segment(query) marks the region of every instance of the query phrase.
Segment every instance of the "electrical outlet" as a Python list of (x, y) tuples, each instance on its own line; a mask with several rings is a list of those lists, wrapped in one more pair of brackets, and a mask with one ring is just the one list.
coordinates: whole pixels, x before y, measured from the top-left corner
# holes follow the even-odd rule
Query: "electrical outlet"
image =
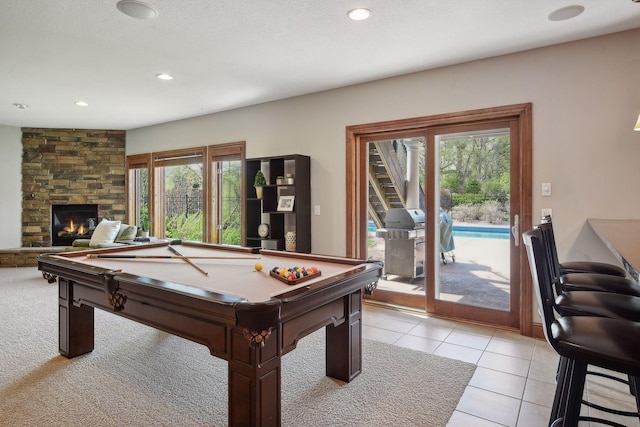
[(320, 214), (320, 205), (314, 205), (314, 214), (315, 216), (319, 216)]
[(552, 216), (552, 209), (550, 208), (543, 208), (541, 211), (541, 217), (543, 218), (547, 216)]

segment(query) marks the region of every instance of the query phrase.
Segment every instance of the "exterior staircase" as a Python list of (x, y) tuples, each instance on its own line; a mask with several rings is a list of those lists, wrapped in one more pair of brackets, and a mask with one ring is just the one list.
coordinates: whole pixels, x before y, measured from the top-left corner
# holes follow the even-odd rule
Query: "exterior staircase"
[[(406, 202), (407, 184), (406, 177), (407, 157), (401, 141), (382, 140), (370, 143), (369, 148), (369, 171), (368, 175), (369, 187), (368, 214), (378, 228), (385, 228), (385, 217), (387, 209), (400, 208), (406, 208)], [(425, 199), (424, 189), (421, 185), (419, 189), (420, 209), (425, 210)]]
[(387, 209), (400, 208), (405, 207), (406, 188), (405, 169), (399, 157), (403, 157), (406, 165), (406, 159), (400, 143), (396, 144), (389, 141), (377, 141), (369, 144), (369, 171), (368, 175), (369, 187), (368, 214), (378, 228), (383, 228)]

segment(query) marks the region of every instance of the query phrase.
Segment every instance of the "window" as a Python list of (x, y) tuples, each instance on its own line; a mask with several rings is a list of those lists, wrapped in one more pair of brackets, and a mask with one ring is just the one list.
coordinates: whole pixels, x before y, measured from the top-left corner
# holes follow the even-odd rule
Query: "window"
[(152, 236), (239, 245), (242, 241), (241, 216), (242, 183), (245, 142), (234, 143), (127, 156), (127, 217), (130, 223), (139, 225), (150, 231)]
[(233, 143), (209, 146), (209, 169), (211, 173), (211, 195), (210, 200), (212, 224), (210, 236), (213, 243), (236, 245), (241, 245), (243, 240), (242, 229), (242, 197), (243, 181), (244, 143)]
[(154, 161), (152, 162), (154, 186), (154, 212), (152, 233), (159, 237), (163, 237), (188, 240), (204, 241), (204, 227), (205, 207), (203, 203), (203, 198), (205, 183), (203, 179), (206, 174), (207, 166), (204, 162), (205, 146), (193, 149), (179, 150), (151, 154)]
[(126, 210), (128, 223), (140, 226), (144, 231), (148, 231), (150, 226), (149, 197), (151, 193), (151, 184), (149, 180), (149, 170), (151, 162), (151, 154), (142, 154), (140, 155), (134, 155), (126, 157), (127, 181), (127, 203)]

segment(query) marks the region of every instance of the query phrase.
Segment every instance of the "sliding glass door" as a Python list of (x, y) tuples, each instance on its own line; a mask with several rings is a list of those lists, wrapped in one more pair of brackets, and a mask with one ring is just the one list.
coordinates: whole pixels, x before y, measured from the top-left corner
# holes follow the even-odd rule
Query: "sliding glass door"
[(518, 176), (518, 157), (512, 154), (512, 133), (518, 130), (509, 121), (430, 128), (427, 133), (427, 148), (432, 155), (427, 156), (427, 176), (431, 190), (426, 200), (429, 222), (427, 226), (429, 245), (427, 249), (427, 308), (431, 313), (510, 326), (517, 325), (519, 314), (519, 282), (511, 278), (519, 278), (519, 258), (518, 236), (511, 236), (511, 226), (517, 226), (518, 212), (512, 210), (512, 201), (520, 199), (517, 187), (512, 186), (512, 176)]
[[(519, 242), (520, 231), (531, 227), (531, 104), (517, 104), (477, 110), (351, 126), (347, 128), (347, 151), (346, 244), (348, 257), (384, 259), (389, 255), (381, 229), (390, 228), (384, 221), (376, 219), (379, 194), (385, 194), (386, 185), (393, 185), (394, 191), (403, 194), (402, 208), (412, 213), (415, 203), (406, 191), (418, 182), (424, 194), (424, 208), (421, 199), (419, 205), (424, 212), (424, 245), (413, 243), (413, 260), (418, 260), (424, 253), (422, 265), (418, 262), (401, 274), (387, 273), (370, 299), (388, 303), (424, 309), (436, 315), (519, 329), (528, 336), (532, 331), (532, 292), (530, 275), (520, 267), (527, 264), (526, 255)], [(409, 155), (409, 148), (419, 151), (418, 174), (400, 172), (395, 185), (382, 182), (390, 172), (379, 173), (377, 164), (386, 162), (372, 157), (371, 152), (382, 152), (384, 157), (400, 159), (405, 150)], [(386, 197), (384, 210), (395, 208)], [(409, 259), (411, 255), (407, 249), (399, 258)], [(390, 171), (396, 167), (387, 162), (385, 167)], [(394, 232), (387, 235), (389, 239), (401, 235)], [(403, 234), (418, 237), (419, 232)], [(420, 274), (419, 267), (424, 267), (424, 274)]]

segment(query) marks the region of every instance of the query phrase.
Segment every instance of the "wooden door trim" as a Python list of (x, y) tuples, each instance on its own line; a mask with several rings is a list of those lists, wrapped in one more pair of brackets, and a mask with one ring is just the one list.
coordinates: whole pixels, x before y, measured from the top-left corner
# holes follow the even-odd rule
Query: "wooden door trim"
[[(532, 103), (523, 103), (511, 105), (428, 116), (348, 126), (346, 133), (346, 256), (357, 258), (366, 256), (367, 201), (365, 196), (367, 192), (366, 166), (367, 140), (404, 131), (425, 131), (431, 127), (464, 123), (471, 124), (475, 122), (505, 120), (514, 119), (519, 123), (521, 179), (519, 183), (521, 197), (519, 209), (520, 215), (520, 231), (532, 228)], [(523, 335), (532, 335), (532, 295), (531, 279), (527, 266), (527, 257), (522, 245), (520, 245), (519, 259), (520, 263), (520, 330)]]

